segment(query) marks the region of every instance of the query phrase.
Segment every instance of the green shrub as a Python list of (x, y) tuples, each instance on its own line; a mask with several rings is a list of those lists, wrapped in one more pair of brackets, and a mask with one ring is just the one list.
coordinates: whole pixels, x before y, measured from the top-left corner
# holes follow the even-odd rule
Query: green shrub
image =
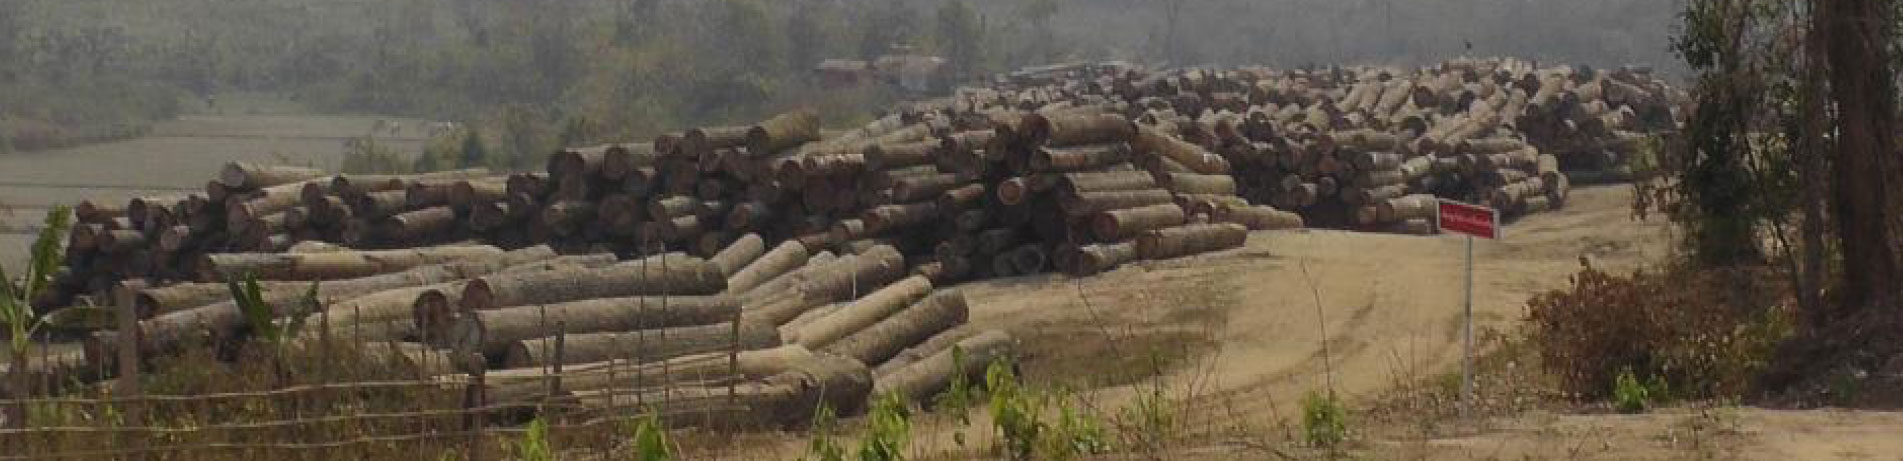
[(1305, 441), (1311, 445), (1319, 447), (1333, 447), (1346, 440), (1348, 433), (1347, 411), (1345, 407), (1333, 393), (1320, 393), (1311, 391), (1303, 398), (1303, 432)]
[(515, 443), (514, 449), (517, 459), (525, 461), (551, 461), (555, 459), (552, 447), (548, 439), (548, 425), (544, 420), (537, 418), (529, 423), (523, 437)]
[(828, 405), (822, 402), (816, 409), (813, 426), (813, 436), (809, 444), (808, 451), (809, 461), (845, 461), (845, 450), (834, 441), (837, 419), (835, 411)]
[(905, 457), (905, 449), (909, 442), (910, 432), (909, 411), (903, 398), (896, 394), (888, 393), (877, 398), (869, 413), (869, 431), (860, 444), (859, 461), (902, 461)]
[(1656, 375), (1650, 377), (1642, 383), (1630, 370), (1624, 370), (1615, 379), (1615, 384), (1611, 396), (1614, 409), (1624, 413), (1640, 413), (1670, 402), (1672, 398), (1668, 384)]
[(667, 461), (673, 459), (673, 451), (672, 446), (667, 437), (665, 430), (661, 425), (658, 417), (655, 413), (651, 413), (637, 421), (634, 432), (635, 456), (636, 461)]
[[(986, 383), (990, 396), (989, 408), (997, 434), (1005, 442), (1003, 454), (1012, 459), (1034, 459), (1067, 460), (1086, 454), (1103, 453), (1110, 448), (1102, 422), (1093, 415), (1079, 410), (1074, 394), (1061, 390), (1053, 393), (1044, 393), (1024, 388), (1019, 382), (1010, 361), (1000, 359), (987, 368)], [(1053, 423), (1044, 419), (1048, 407), (1055, 407), (1057, 420)]]
[(1617, 381), (1622, 371), (1630, 370), (1634, 376), (1657, 382), (1642, 386), (1662, 391), (1669, 388), (1684, 398), (1728, 398), (1744, 394), (1766, 367), (1776, 346), (1791, 334), (1792, 328), (1781, 276), (1759, 269), (1670, 269), (1636, 272), (1626, 276), (1612, 275), (1589, 266), (1572, 277), (1571, 287), (1538, 295), (1528, 303), (1532, 343), (1541, 345), (1541, 363), (1558, 379), (1564, 391), (1583, 399), (1608, 398), (1621, 387)]

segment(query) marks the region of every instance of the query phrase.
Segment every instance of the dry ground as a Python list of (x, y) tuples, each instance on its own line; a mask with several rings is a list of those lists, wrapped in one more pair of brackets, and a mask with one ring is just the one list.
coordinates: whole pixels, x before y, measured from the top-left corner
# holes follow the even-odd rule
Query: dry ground
[[(1110, 416), (1111, 426), (1128, 425), (1115, 417), (1141, 394), (1159, 390), (1176, 402), (1167, 447), (1114, 457), (1181, 459), (1310, 459), (1332, 455), (1299, 446), (1300, 399), (1306, 392), (1333, 387), (1358, 409), (1405, 396), (1401, 390), (1425, 383), (1451, 386), (1459, 368), (1464, 239), (1451, 236), (1420, 237), (1313, 230), (1256, 233), (1245, 248), (1181, 260), (1141, 263), (1084, 280), (1052, 275), (1005, 279), (966, 285), (973, 308), (971, 328), (1005, 328), (1025, 343), (1024, 374), (1036, 384), (1081, 390), (1085, 407)], [(1528, 412), (1469, 421), (1429, 414), (1354, 415), (1356, 438), (1340, 455), (1363, 459), (1903, 459), (1903, 414), (1843, 411), (1785, 411), (1730, 407), (1685, 408), (1635, 415)], [(1580, 188), (1567, 208), (1511, 223), (1503, 240), (1476, 242), (1474, 304), (1478, 332), (1491, 338), (1517, 331), (1526, 300), (1535, 293), (1564, 286), (1587, 254), (1601, 267), (1626, 270), (1664, 259), (1675, 236), (1666, 222), (1631, 220), (1629, 186)], [(916, 450), (927, 459), (960, 459), (988, 454), (953, 443), (958, 426), (942, 416), (927, 416), (915, 423)], [(723, 458), (798, 458), (807, 441), (797, 436), (758, 436), (714, 451)], [(987, 447), (993, 442), (982, 411), (976, 411), (969, 447)], [(1491, 361), (1479, 371), (1484, 375), (1511, 375), (1512, 362)]]
[[(1025, 343), (1025, 376), (1039, 385), (1078, 388), (1087, 407), (1112, 416), (1142, 392), (1163, 389), (1179, 417), (1169, 430), (1175, 442), (1151, 454), (1162, 458), (1257, 459), (1321, 457), (1294, 442), (1302, 394), (1331, 386), (1358, 408), (1394, 396), (1409, 383), (1440, 382), (1459, 367), (1463, 240), (1452, 236), (1421, 237), (1318, 231), (1258, 232), (1245, 248), (1182, 260), (1142, 263), (1083, 280), (1051, 275), (995, 280), (966, 286), (973, 305), (971, 328), (1005, 328)], [(1420, 415), (1356, 415), (1357, 438), (1346, 454), (1362, 459), (1903, 459), (1903, 414), (1841, 411), (1782, 411), (1722, 407), (1674, 409), (1636, 416), (1535, 411), (1471, 422)], [(162, 124), (150, 138), (57, 151), (0, 156), (0, 183), (30, 183), (38, 186), (0, 184), (0, 202), (17, 207), (11, 214), (0, 208), (0, 226), (31, 225), (44, 207), (88, 197), (125, 198), (146, 192), (135, 187), (197, 188), (226, 160), (287, 161), (335, 168), (343, 139), (364, 133), (376, 118), (203, 114)], [(1475, 311), (1480, 331), (1516, 331), (1526, 298), (1537, 292), (1563, 286), (1583, 254), (1605, 267), (1628, 269), (1664, 258), (1673, 237), (1667, 224), (1630, 220), (1628, 187), (1581, 188), (1566, 209), (1511, 223), (1503, 240), (1476, 243)], [(797, 458), (807, 442), (796, 434), (752, 434), (722, 443), (709, 453), (737, 459)], [(955, 424), (934, 415), (917, 421), (917, 451), (926, 458), (957, 459), (984, 454), (952, 443)], [(16, 265), (28, 238), (0, 233), (0, 264)], [(969, 447), (992, 444), (980, 410)]]

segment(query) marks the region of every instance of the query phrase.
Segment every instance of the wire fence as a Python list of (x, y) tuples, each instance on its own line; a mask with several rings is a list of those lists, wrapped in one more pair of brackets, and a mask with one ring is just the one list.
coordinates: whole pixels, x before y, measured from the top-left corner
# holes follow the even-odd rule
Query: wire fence
[[(737, 375), (708, 376), (705, 370), (672, 377), (674, 359), (649, 357), (651, 346), (664, 344), (666, 328), (635, 330), (640, 340), (621, 351), (623, 357), (576, 370), (566, 362), (566, 326), (543, 315), (547, 364), (493, 375), (484, 361), (455, 359), (480, 352), (434, 349), (419, 357), (394, 347), (380, 349), (332, 333), (331, 325), (322, 325), (315, 341), (272, 346), (256, 340), (237, 346), (214, 342), (193, 351), (149, 355), (141, 351), (135, 335), (112, 335), (114, 345), (90, 344), (85, 354), (50, 346), (45, 338), (22, 358), (0, 351), (8, 370), (0, 399), (0, 461), (35, 459), (233, 459), (272, 456), (311, 459), (415, 458), (417, 454), (475, 460), (502, 458), (509, 442), (523, 437), (523, 424), (538, 417), (559, 437), (588, 440), (576, 445), (608, 450), (629, 433), (626, 422), (656, 414), (672, 422), (717, 422), (745, 411), (736, 398)], [(737, 327), (722, 351), (699, 354), (700, 361), (725, 360), (726, 371), (737, 371), (742, 344)], [(585, 390), (564, 384), (565, 374), (592, 373)], [(122, 319), (133, 318), (130, 306), (118, 308)], [(124, 320), (120, 331), (136, 331)]]

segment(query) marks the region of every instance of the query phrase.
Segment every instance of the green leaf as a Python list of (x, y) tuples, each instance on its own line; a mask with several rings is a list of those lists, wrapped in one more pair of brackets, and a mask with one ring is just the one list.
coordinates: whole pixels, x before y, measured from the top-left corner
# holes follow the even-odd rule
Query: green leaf
[(71, 208), (60, 204), (49, 211), (44, 219), (44, 224), (32, 248), (32, 257), (24, 291), (21, 298), (28, 301), (49, 287), (63, 259), (63, 249), (61, 245), (63, 238), (67, 234), (71, 224)]
[(261, 288), (254, 274), (247, 272), (240, 279), (226, 282), (235, 301), (254, 333), (268, 341), (275, 343), (283, 338), (275, 320), (276, 315), (273, 307), (264, 301)]

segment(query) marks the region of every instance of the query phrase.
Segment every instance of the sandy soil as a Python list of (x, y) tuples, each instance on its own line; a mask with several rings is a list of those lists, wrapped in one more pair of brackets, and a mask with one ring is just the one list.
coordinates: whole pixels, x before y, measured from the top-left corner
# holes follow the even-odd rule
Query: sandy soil
[[(1459, 370), (1464, 240), (1453, 236), (1420, 237), (1313, 230), (1256, 233), (1245, 248), (1180, 260), (1142, 263), (1083, 280), (1045, 274), (966, 285), (973, 307), (971, 329), (1007, 329), (1025, 344), (1024, 375), (1042, 385), (1079, 389), (1083, 406), (1111, 416), (1131, 407), (1137, 395), (1158, 390), (1179, 403), (1180, 434), (1196, 441), (1153, 454), (1163, 458), (1257, 459), (1325, 457), (1292, 442), (1304, 393), (1332, 386), (1352, 403), (1390, 397), (1399, 384), (1441, 379)], [(1451, 425), (1431, 431), (1367, 427), (1348, 450), (1351, 458), (1373, 459), (1903, 459), (1903, 416), (1895, 413), (1681, 408), (1641, 415), (1524, 414)], [(1530, 295), (1564, 286), (1584, 254), (1606, 269), (1628, 270), (1667, 257), (1673, 236), (1666, 222), (1631, 220), (1629, 186), (1578, 189), (1568, 208), (1511, 223), (1503, 240), (1476, 242), (1475, 314), (1478, 331), (1516, 331)], [(986, 454), (954, 443), (957, 425), (940, 416), (929, 416), (914, 426), (916, 450), (927, 459), (962, 459)], [(722, 457), (738, 459), (796, 458), (806, 447), (796, 435), (761, 436), (717, 450)], [(982, 411), (977, 411), (966, 447), (983, 447), (993, 444)]]

